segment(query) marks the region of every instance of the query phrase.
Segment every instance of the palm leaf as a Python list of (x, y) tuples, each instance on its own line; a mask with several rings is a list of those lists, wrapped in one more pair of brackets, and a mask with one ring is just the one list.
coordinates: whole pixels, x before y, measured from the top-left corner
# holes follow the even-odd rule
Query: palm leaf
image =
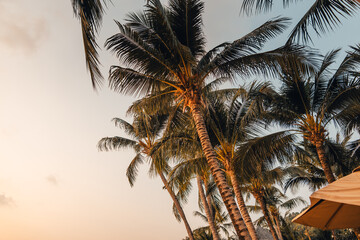
[(97, 51), (99, 47), (96, 41), (96, 34), (97, 34), (101, 24), (104, 11), (104, 7), (107, 1), (95, 0), (71, 0), (75, 16), (79, 18), (81, 23), (83, 42), (85, 53), (86, 64), (87, 68), (90, 73), (92, 84), (94, 89), (100, 85), (103, 78), (101, 72), (99, 68), (99, 56)]
[(169, 5), (170, 12), (169, 17), (171, 24), (171, 26), (177, 38), (181, 44), (188, 47), (195, 58), (202, 55), (205, 51), (204, 47), (205, 43), (204, 35), (202, 29), (202, 13), (204, 8), (204, 4), (199, 0), (170, 0)]
[(129, 181), (131, 187), (133, 186), (137, 176), (138, 172), (138, 166), (144, 162), (143, 157), (142, 158), (141, 154), (137, 154), (133, 159), (129, 165), (126, 171), (126, 176), (128, 177), (128, 181)]
[(129, 66), (131, 66), (139, 72), (145, 75), (150, 75), (166, 79), (167, 76), (171, 74), (176, 77), (176, 74), (173, 72), (171, 63), (169, 63), (159, 51), (159, 50), (155, 48), (142, 39), (140, 34), (133, 29), (127, 25), (123, 25), (118, 22), (116, 22), (119, 28), (120, 32), (107, 39), (105, 46), (112, 51), (116, 53), (117, 57), (122, 61)]
[(291, 33), (288, 42), (293, 42), (296, 38), (299, 42), (300, 39), (305, 42), (312, 40), (308, 31), (308, 27), (310, 24), (318, 35), (327, 31), (332, 30), (341, 23), (340, 19), (338, 17), (339, 15), (343, 17), (350, 16), (360, 7), (359, 3), (355, 0), (316, 0), (315, 2), (300, 20), (294, 28)]
[(98, 149), (102, 151), (105, 151), (118, 150), (122, 148), (132, 148), (136, 151), (138, 150), (138, 146), (136, 141), (116, 136), (114, 137), (106, 137), (101, 139), (98, 143)]
[(122, 119), (118, 118), (113, 118), (112, 120), (115, 124), (115, 126), (120, 128), (121, 129), (125, 131), (125, 133), (133, 137), (136, 137), (136, 133), (133, 125), (132, 125), (128, 122)]

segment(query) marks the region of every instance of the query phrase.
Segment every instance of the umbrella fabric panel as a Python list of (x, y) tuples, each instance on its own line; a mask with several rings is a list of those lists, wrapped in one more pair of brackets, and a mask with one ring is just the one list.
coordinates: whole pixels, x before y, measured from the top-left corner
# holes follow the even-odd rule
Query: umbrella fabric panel
[(323, 229), (324, 230), (336, 229), (347, 228), (355, 228), (360, 227), (360, 206), (356, 206), (329, 201), (320, 200), (314, 205), (301, 214), (293, 220), (294, 222)]
[(312, 194), (310, 197), (312, 205), (314, 199), (321, 199), (348, 204), (353, 205), (360, 206), (360, 171), (357, 171), (332, 183), (325, 187)]

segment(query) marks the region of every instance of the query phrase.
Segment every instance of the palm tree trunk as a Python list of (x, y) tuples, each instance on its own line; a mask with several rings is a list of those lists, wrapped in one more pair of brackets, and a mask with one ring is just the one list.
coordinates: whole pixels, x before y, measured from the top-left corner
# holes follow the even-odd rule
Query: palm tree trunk
[(275, 219), (275, 224), (279, 239), (282, 240), (283, 240), (283, 238), (281, 232), (280, 225), (279, 216), (277, 215), (272, 217)]
[(311, 238), (309, 234), (307, 229), (305, 229), (305, 235), (309, 238), (307, 239), (311, 240)]
[(360, 228), (354, 228), (353, 231), (354, 232), (356, 237), (357, 237), (358, 240), (360, 240)]
[(250, 216), (246, 207), (246, 205), (241, 192), (240, 186), (238, 180), (234, 171), (229, 171), (230, 179), (233, 186), (233, 187), (240, 211), (243, 218), (246, 226), (252, 239), (253, 240), (257, 240), (258, 238), (256, 234), (256, 231)]
[(205, 213), (207, 217), (210, 229), (214, 240), (220, 240), (220, 237), (218, 233), (215, 225), (214, 220), (211, 215), (208, 203), (206, 199), (202, 185), (202, 181), (200, 177), (201, 176), (197, 176), (197, 181), (199, 192), (200, 198), (202, 202), (204, 207)]
[(181, 218), (182, 219), (188, 234), (190, 240), (194, 240), (193, 234), (189, 224), (187, 220), (184, 212), (175, 194), (172, 189), (169, 185), (165, 177), (162, 172), (158, 171), (158, 173), (165, 187), (169, 193), (178, 211)]
[(335, 181), (335, 179), (331, 169), (330, 166), (329, 162), (325, 154), (324, 146), (322, 141), (316, 141), (315, 147), (321, 164), (325, 174), (325, 176), (328, 182), (331, 183)]
[(212, 202), (211, 196), (212, 195), (208, 194), (209, 190), (207, 184), (208, 184), (206, 180), (204, 180), (205, 193), (207, 202), (209, 207), (211, 219), (212, 218), (214, 221), (215, 217), (211, 204)]
[(258, 193), (253, 193), (253, 194), (255, 198), (258, 202), (259, 203), (261, 208), (264, 215), (264, 217), (267, 223), (274, 240), (279, 240), (279, 238), (278, 238), (275, 230), (271, 220), (270, 217), (270, 215), (266, 206), (266, 203), (265, 198)]
[(248, 231), (242, 219), (241, 215), (226, 179), (224, 174), (216, 157), (216, 154), (212, 146), (201, 111), (200, 104), (194, 103), (190, 105), (192, 116), (195, 122), (196, 129), (201, 143), (203, 151), (212, 174), (221, 196), (229, 214), (235, 230), (240, 239), (251, 239)]

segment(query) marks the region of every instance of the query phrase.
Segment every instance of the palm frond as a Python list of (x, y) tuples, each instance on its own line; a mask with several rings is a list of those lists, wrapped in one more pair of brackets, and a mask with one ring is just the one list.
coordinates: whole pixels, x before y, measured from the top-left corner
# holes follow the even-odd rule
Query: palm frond
[(196, 58), (203, 55), (205, 51), (204, 47), (205, 43), (205, 40), (202, 28), (202, 14), (204, 7), (204, 3), (199, 0), (171, 0), (169, 3), (169, 16), (172, 28), (179, 42), (183, 45), (189, 48), (193, 56)]
[(175, 204), (174, 203), (172, 208), (173, 214), (178, 222), (181, 222), (181, 217), (179, 212)]
[(303, 198), (299, 197), (295, 197), (295, 198), (290, 199), (280, 205), (281, 208), (288, 210), (290, 210), (301, 205), (301, 204), (306, 206), (308, 204)]
[(110, 50), (115, 53), (119, 59), (129, 66), (133, 67), (135, 69), (139, 72), (145, 75), (150, 75), (161, 78), (166, 79), (167, 76), (171, 75), (176, 78), (176, 74), (172, 70), (173, 65), (166, 59), (164, 57), (158, 50), (148, 43), (142, 39), (140, 35), (134, 30), (130, 27), (126, 25), (116, 22), (119, 28), (119, 32), (108, 39), (105, 44), (108, 50)]
[(345, 17), (353, 15), (360, 6), (356, 0), (316, 0), (315, 2), (299, 21), (292, 31), (289, 38), (288, 43), (295, 41), (295, 38), (297, 41), (301, 40), (305, 42), (311, 41), (311, 37), (308, 31), (308, 26), (311, 25), (315, 32), (319, 35), (330, 30), (332, 30), (336, 27), (341, 23), (339, 16)]
[(243, 77), (249, 77), (252, 75), (262, 75), (266, 77), (276, 77), (285, 70), (295, 69), (299, 69), (299, 73), (303, 73), (305, 75), (309, 75), (317, 69), (318, 62), (318, 54), (312, 50), (306, 47), (297, 45), (288, 45), (269, 51), (232, 59), (223, 63), (217, 65), (213, 71), (215, 75), (228, 75), (237, 74)]
[(71, 0), (75, 16), (79, 18), (81, 23), (83, 42), (85, 53), (86, 65), (91, 77), (92, 84), (94, 89), (100, 86), (103, 78), (101, 72), (99, 68), (99, 58), (98, 51), (99, 47), (96, 41), (96, 36), (99, 30), (101, 24), (105, 6), (107, 1), (97, 0)]
[(146, 94), (150, 92), (155, 88), (159, 88), (162, 84), (161, 82), (151, 76), (146, 75), (129, 68), (123, 68), (119, 66), (111, 66), (109, 73), (109, 88), (121, 93), (132, 95), (141, 95)]
[(112, 137), (107, 137), (103, 138), (99, 141), (97, 146), (100, 151), (105, 151), (118, 150), (122, 148), (131, 148), (135, 150), (136, 151), (138, 151), (138, 146), (136, 141), (121, 137), (116, 136)]
[[(243, 58), (249, 56), (251, 56), (261, 49), (265, 42), (283, 32), (287, 25), (289, 20), (288, 18), (277, 18), (270, 20), (243, 37), (234, 41), (230, 44), (224, 44), (219, 46), (215, 49), (216, 51), (222, 48), (224, 49), (217, 54), (211, 61), (207, 60), (208, 64), (206, 65), (198, 65), (202, 67), (201, 71), (198, 68), (198, 72), (202, 72), (206, 74), (209, 72), (213, 72), (220, 66), (230, 65), (229, 63)], [(231, 72), (226, 72), (228, 75)]]
[(144, 161), (143, 156), (142, 158), (141, 154), (137, 154), (133, 159), (129, 165), (126, 171), (126, 175), (128, 179), (129, 183), (131, 187), (133, 186), (136, 179), (138, 173), (138, 169), (139, 165), (143, 163)]
[(128, 122), (122, 119), (118, 118), (113, 118), (112, 121), (114, 122), (115, 126), (120, 128), (121, 129), (125, 131), (125, 133), (135, 138), (136, 137), (136, 133), (133, 125), (132, 125)]

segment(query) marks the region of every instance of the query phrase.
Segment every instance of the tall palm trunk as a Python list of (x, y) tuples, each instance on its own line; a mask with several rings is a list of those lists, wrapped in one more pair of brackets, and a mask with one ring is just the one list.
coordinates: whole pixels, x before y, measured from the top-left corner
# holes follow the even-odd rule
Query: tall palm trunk
[(204, 181), (204, 184), (207, 202), (209, 206), (210, 214), (212, 219), (215, 219), (215, 216), (213, 210), (211, 206), (212, 201), (211, 196), (212, 195), (208, 194), (209, 190), (208, 187), (208, 183), (205, 179)]
[(275, 222), (275, 226), (278, 236), (279, 240), (283, 240), (283, 239), (280, 227), (280, 221), (279, 216), (278, 214), (274, 215), (276, 214), (272, 214), (273, 218)]
[(234, 171), (229, 171), (230, 179), (233, 186), (233, 187), (240, 211), (243, 218), (246, 226), (252, 239), (253, 240), (257, 240), (258, 238), (256, 234), (256, 231), (250, 216), (246, 207), (246, 205), (242, 195), (239, 183), (236, 175)]
[(323, 169), (324, 170), (325, 176), (328, 182), (331, 183), (335, 181), (335, 179), (332, 171), (328, 160), (325, 154), (324, 145), (323, 146), (323, 141), (316, 141), (315, 145), (318, 156)]
[(236, 232), (240, 239), (251, 239), (248, 231), (242, 219), (241, 215), (226, 179), (224, 174), (216, 157), (216, 154), (212, 146), (201, 111), (200, 104), (196, 103), (192, 103), (190, 106), (192, 116), (195, 122), (196, 129), (208, 164), (217, 186), (224, 203), (228, 211)]
[(190, 240), (194, 240), (193, 234), (189, 224), (187, 220), (184, 212), (175, 194), (172, 189), (169, 185), (165, 177), (162, 172), (158, 171), (158, 173), (165, 187), (169, 193), (178, 211), (181, 218), (182, 219), (188, 234)]
[(204, 191), (202, 185), (203, 185), (200, 176), (197, 176), (197, 181), (199, 192), (200, 198), (202, 202), (204, 207), (205, 213), (207, 217), (210, 229), (214, 240), (221, 240), (216, 228), (213, 217), (212, 216), (210, 210), (209, 205), (206, 199)]
[(260, 205), (261, 208), (264, 215), (264, 217), (267, 223), (271, 233), (274, 239), (275, 240), (279, 240), (278, 236), (277, 235), (271, 220), (269, 212), (267, 208), (265, 198), (259, 193), (253, 193), (254, 196), (257, 201)]
[(354, 228), (353, 230), (358, 240), (360, 240), (360, 228)]

